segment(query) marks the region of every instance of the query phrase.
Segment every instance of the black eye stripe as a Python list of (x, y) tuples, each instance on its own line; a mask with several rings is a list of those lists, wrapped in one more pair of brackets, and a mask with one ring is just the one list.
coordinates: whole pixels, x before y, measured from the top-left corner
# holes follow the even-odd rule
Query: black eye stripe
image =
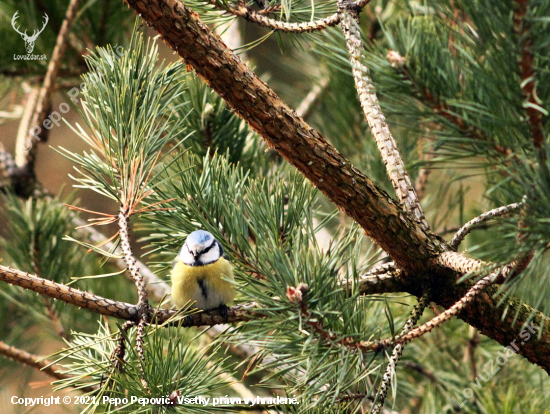
[(198, 253), (198, 254), (202, 254), (206, 253), (212, 249), (216, 244), (214, 240), (211, 245)]

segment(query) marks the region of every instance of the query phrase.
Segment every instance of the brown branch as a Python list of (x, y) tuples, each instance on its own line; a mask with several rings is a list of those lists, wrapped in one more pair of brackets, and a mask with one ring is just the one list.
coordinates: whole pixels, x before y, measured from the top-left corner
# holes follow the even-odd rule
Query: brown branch
[[(19, 363), (32, 367), (44, 373), (57, 380), (61, 380), (73, 378), (73, 376), (59, 372), (59, 368), (48, 361), (43, 359), (40, 357), (8, 345), (1, 341), (0, 342), (0, 354)], [(95, 391), (95, 388), (91, 387), (78, 388), (85, 393)]]
[[(433, 258), (443, 249), (441, 240), (425, 232), (392, 201), (390, 197), (378, 188), (314, 130), (289, 108), (200, 21), (199, 17), (180, 1), (150, 0), (126, 0), (127, 4), (161, 35), (164, 41), (191, 67), (257, 132), (290, 163), (294, 166), (344, 212), (358, 223), (375, 242), (391, 256), (407, 278), (414, 274), (421, 280), (407, 284), (407, 292), (419, 297), (425, 288), (435, 287), (431, 290), (433, 302), (446, 308), (450, 307), (466, 294), (467, 286), (455, 284), (457, 274), (434, 266)], [(518, 337), (523, 323), (534, 313), (534, 322), (544, 330), (540, 337), (533, 338), (521, 348), (519, 353), (550, 372), (550, 326), (545, 315), (534, 310), (514, 297), (509, 297), (505, 302), (509, 309), (503, 318), (502, 294), (490, 287), (457, 316), (505, 346)]]
[(179, 1), (169, 2), (162, 1), (128, 0), (128, 4), (140, 14), (146, 22), (162, 34), (164, 41), (178, 53), (238, 114), (290, 163), (295, 166), (340, 208), (359, 223), (365, 230), (396, 262), (399, 267), (410, 269), (420, 269), (426, 267), (439, 250), (439, 243), (419, 227), (413, 219), (401, 211), (391, 198), (376, 186), (290, 108), (270, 89), (216, 36), (209, 30), (189, 8)]
[[(140, 318), (139, 311), (139, 305), (135, 305), (124, 302), (119, 302), (48, 280), (6, 266), (0, 265), (0, 280), (10, 284), (34, 291), (50, 298), (55, 299), (104, 315), (130, 321), (139, 322)], [(227, 318), (217, 310), (205, 311), (172, 320), (171, 324), (183, 327), (198, 326), (210, 326), (219, 324), (240, 322), (263, 316), (256, 311), (258, 305), (253, 302), (233, 306), (229, 308)], [(176, 315), (177, 311), (172, 309), (166, 309), (154, 310), (150, 309), (147, 318), (158, 324), (163, 324)], [(373, 282), (369, 282), (369, 286), (374, 286)], [(369, 289), (365, 288), (366, 292), (370, 293)]]
[(135, 320), (138, 314), (136, 306), (128, 303), (115, 301), (73, 288), (20, 271), (6, 266), (0, 265), (0, 280), (18, 286), (31, 290), (51, 298), (60, 300), (73, 305), (90, 310), (90, 311), (108, 316), (112, 316), (120, 319)]
[[(79, 4), (81, 0), (71, 0), (68, 7), (65, 17), (57, 37), (56, 43), (48, 68), (43, 85), (39, 93), (33, 115), (29, 123), (25, 143), (28, 150), (26, 158), (26, 165), (32, 168), (36, 152), (36, 145), (33, 145), (33, 138), (46, 141), (49, 129), (45, 128), (44, 122), (50, 110), (54, 90), (57, 77), (67, 43), (68, 35), (76, 17)], [(25, 165), (19, 165), (21, 168)]]
[(513, 16), (514, 24), (514, 30), (521, 45), (521, 52), (519, 57), (520, 79), (523, 93), (527, 102), (526, 108), (525, 108), (529, 121), (534, 147), (538, 150), (544, 147), (545, 143), (542, 121), (542, 112), (536, 108), (540, 106), (536, 99), (536, 83), (537, 79), (534, 70), (534, 57), (531, 50), (532, 44), (532, 40), (530, 37), (530, 27), (527, 19), (529, 0), (515, 0), (516, 6)]
[(358, 22), (358, 12), (343, 1), (339, 0), (339, 7), (342, 11), (341, 27), (344, 34), (356, 89), (365, 118), (368, 123), (370, 131), (376, 142), (378, 149), (386, 167), (386, 171), (400, 204), (407, 213), (414, 218), (422, 229), (428, 232), (430, 228), (426, 220), (419, 200), (406, 169), (401, 155), (378, 100), (374, 85), (367, 67), (364, 63), (365, 59), (365, 47), (363, 43), (361, 32)]
[[(307, 21), (296, 23), (290, 23), (267, 17), (266, 15), (279, 10), (282, 6), (276, 6), (258, 11), (256, 11), (242, 1), (235, 5), (223, 4), (215, 0), (209, 0), (210, 3), (219, 10), (223, 10), (235, 16), (240, 17), (259, 26), (268, 28), (274, 31), (278, 31), (286, 33), (303, 33), (319, 31), (335, 26), (340, 23), (342, 16), (340, 12), (334, 13), (327, 17), (312, 21)], [(359, 11), (368, 4), (371, 0), (359, 0), (352, 3), (350, 6)]]
[(449, 107), (445, 101), (436, 96), (426, 87), (419, 87), (412, 76), (409, 68), (404, 58), (400, 56), (398, 52), (391, 50), (388, 54), (388, 59), (392, 65), (401, 76), (405, 82), (409, 83), (412, 92), (416, 99), (431, 109), (436, 114), (441, 116), (459, 129), (463, 135), (480, 142), (488, 143), (497, 152), (505, 157), (516, 157), (511, 149), (493, 142), (480, 128), (468, 124)]
[[(64, 339), (68, 339), (68, 337), (63, 326), (61, 322), (59, 313), (57, 312), (51, 299), (43, 296), (41, 298), (44, 304), (45, 310), (51, 321), (57, 333), (60, 337)], [(39, 247), (40, 243), (40, 233), (35, 233), (32, 243), (32, 258), (34, 271), (36, 275), (40, 275), (40, 251)]]

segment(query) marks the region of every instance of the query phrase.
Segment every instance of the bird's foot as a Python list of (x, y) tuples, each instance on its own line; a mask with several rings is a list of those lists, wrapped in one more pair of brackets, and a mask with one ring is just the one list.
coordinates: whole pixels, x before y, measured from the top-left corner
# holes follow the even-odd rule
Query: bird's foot
[(185, 326), (193, 326), (193, 321), (194, 323), (193, 316), (191, 315), (189, 315), (185, 317)]
[(219, 305), (218, 310), (220, 313), (220, 314), (224, 319), (226, 322), (228, 319), (228, 315), (229, 307), (224, 304), (220, 304), (222, 305)]

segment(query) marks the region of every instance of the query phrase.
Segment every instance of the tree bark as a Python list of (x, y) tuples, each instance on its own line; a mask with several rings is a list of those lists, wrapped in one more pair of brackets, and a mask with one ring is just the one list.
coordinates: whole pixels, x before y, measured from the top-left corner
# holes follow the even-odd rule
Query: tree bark
[[(376, 243), (389, 254), (408, 281), (407, 291), (419, 297), (428, 289), (432, 294), (431, 300), (448, 309), (466, 293), (468, 286), (455, 284), (457, 273), (435, 265), (435, 259), (445, 248), (440, 237), (424, 230), (385, 193), (355, 167), (290, 108), (264, 83), (214, 34), (200, 21), (199, 16), (178, 0), (125, 0), (128, 5), (162, 36), (163, 40), (219, 94), (240, 116), (289, 162), (293, 165), (343, 211), (355, 220)], [(495, 288), (489, 288), (474, 299), (473, 303), (458, 316), (506, 347), (514, 340), (521, 342), (520, 332), (532, 309), (515, 298), (507, 299), (507, 316), (502, 320), (503, 306), (496, 307), (499, 297), (493, 297), (496, 292)], [(519, 353), (550, 373), (550, 322), (539, 311), (534, 320), (543, 330), (539, 337), (533, 335), (519, 347)], [(514, 325), (510, 319), (519, 314)]]

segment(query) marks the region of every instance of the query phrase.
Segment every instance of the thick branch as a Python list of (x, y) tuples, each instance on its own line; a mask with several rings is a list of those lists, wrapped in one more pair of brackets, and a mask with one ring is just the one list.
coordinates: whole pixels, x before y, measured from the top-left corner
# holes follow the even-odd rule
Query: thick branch
[(177, 52), (240, 116), (289, 162), (297, 168), (339, 207), (362, 226), (365, 230), (396, 262), (399, 267), (419, 270), (426, 267), (439, 250), (439, 244), (410, 217), (402, 212), (389, 196), (381, 190), (359, 171), (318, 133), (314, 130), (265, 85), (231, 50), (200, 21), (197, 15), (179, 1), (167, 2), (163, 1), (127, 0), (128, 4), (162, 35), (165, 42)]
[[(342, 210), (357, 222), (395, 261), (397, 266), (406, 270), (407, 279), (413, 271), (426, 278), (420, 283), (407, 283), (408, 292), (420, 297), (425, 287), (431, 287), (432, 301), (448, 308), (465, 295), (468, 286), (455, 285), (456, 275), (434, 267), (432, 273), (425, 270), (433, 266), (431, 259), (442, 249), (440, 240), (423, 230), (392, 201), (389, 197), (353, 166), (315, 131), (289, 108), (204, 25), (196, 14), (179, 1), (146, 0), (125, 0), (151, 26), (159, 32), (167, 44), (174, 50), (254, 129), (289, 162), (297, 168), (323, 192)], [(502, 315), (503, 309), (499, 302), (503, 296), (490, 287), (484, 291), (466, 308), (458, 316), (504, 346), (520, 336), (521, 326), (534, 310), (513, 297), (507, 300), (508, 312), (503, 320)], [(532, 338), (518, 352), (550, 372), (550, 326), (541, 312), (535, 312), (534, 322), (543, 328), (542, 339)], [(520, 315), (515, 319), (516, 311)]]

